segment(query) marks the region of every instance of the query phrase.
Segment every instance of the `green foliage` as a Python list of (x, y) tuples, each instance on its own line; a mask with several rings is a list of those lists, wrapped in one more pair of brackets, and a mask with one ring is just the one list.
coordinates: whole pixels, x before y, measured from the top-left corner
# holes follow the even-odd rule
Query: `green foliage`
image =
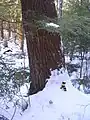
[[(61, 24), (61, 30), (63, 38), (64, 43), (66, 42), (67, 45), (68, 41), (70, 45), (73, 45), (73, 43), (75, 47), (77, 44), (79, 48), (83, 48), (84, 51), (87, 47), (88, 48), (90, 49), (90, 18), (85, 17), (81, 17), (74, 15), (76, 16), (73, 16), (66, 18), (63, 19), (60, 24)], [(62, 23), (63, 21), (63, 25)]]
[(67, 47), (72, 48), (76, 51), (76, 50), (79, 51), (81, 50), (86, 51), (89, 49), (90, 49), (90, 15), (89, 6), (90, 4), (88, 0), (85, 1), (81, 0), (83, 1), (75, 0), (68, 0), (65, 5), (66, 5), (64, 11), (63, 10), (64, 16), (63, 14), (63, 19), (59, 21), (61, 32), (63, 37), (63, 41), (66, 48), (68, 49), (69, 48)]
[(24, 67), (18, 68), (14, 68), (11, 66), (10, 66), (8, 62), (10, 61), (7, 61), (6, 63), (5, 57), (4, 59), (1, 55), (0, 58), (0, 72), (1, 70), (0, 75), (0, 97), (4, 97), (5, 95), (6, 99), (8, 97), (10, 99), (12, 99), (14, 94), (15, 96), (19, 90), (20, 86), (25, 82), (29, 82), (29, 75), (30, 73), (28, 68), (22, 68)]
[(0, 19), (3, 19), (7, 21), (16, 21), (14, 22), (19, 21), (21, 20), (21, 7), (20, 0), (0, 0)]
[(89, 10), (90, 4), (89, 0), (68, 0), (66, 1), (64, 7), (65, 5), (64, 13), (63, 11), (64, 15), (68, 15), (66, 16), (70, 15), (74, 15), (73, 14), (75, 15), (82, 16), (87, 16), (88, 15), (89, 17), (90, 11)]
[[(66, 50), (66, 51), (71, 52), (73, 48), (73, 50), (74, 52), (87, 51), (90, 49), (90, 15), (89, 6), (90, 4), (88, 0), (84, 1), (86, 0), (78, 1), (80, 0), (67, 0), (64, 7), (63, 14), (63, 18), (58, 20), (57, 19), (51, 20), (47, 19), (49, 18), (43, 18), (45, 19), (36, 21), (37, 26), (43, 28), (47, 29), (48, 30), (58, 32), (62, 35), (64, 46)], [(54, 23), (59, 25), (58, 29), (53, 26), (47, 26), (47, 22), (48, 23), (52, 22), (50, 21), (54, 22)]]

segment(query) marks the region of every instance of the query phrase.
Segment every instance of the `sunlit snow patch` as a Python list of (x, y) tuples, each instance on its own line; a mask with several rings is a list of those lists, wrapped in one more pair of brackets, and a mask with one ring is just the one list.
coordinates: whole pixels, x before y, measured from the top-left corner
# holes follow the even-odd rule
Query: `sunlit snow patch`
[[(67, 71), (63, 72), (63, 74), (61, 74), (57, 75), (57, 70), (53, 71), (51, 76), (49, 80), (48, 78), (48, 84), (47, 82), (45, 89), (44, 87), (43, 91), (39, 92), (36, 94), (31, 96), (30, 99), (31, 106), (20, 119), (23, 120), (42, 120), (42, 119), (44, 120), (48, 119), (47, 120), (80, 120), (89, 120), (90, 116), (89, 114), (90, 108), (89, 104), (90, 100), (90, 97), (89, 97), (72, 86), (70, 79), (67, 73)], [(67, 91), (62, 91), (60, 88), (61, 83), (62, 81), (66, 81), (66, 83)], [(88, 105), (89, 106), (85, 108), (84, 107)], [(53, 76), (53, 72), (55, 72), (54, 74)]]
[(49, 26), (57, 28), (59, 27), (59, 25), (52, 23), (47, 23), (46, 26)]

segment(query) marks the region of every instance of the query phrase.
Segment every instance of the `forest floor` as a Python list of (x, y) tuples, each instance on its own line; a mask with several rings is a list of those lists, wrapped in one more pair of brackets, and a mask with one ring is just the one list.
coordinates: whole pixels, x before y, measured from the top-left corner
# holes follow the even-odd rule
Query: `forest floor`
[[(8, 112), (11, 114), (12, 112), (12, 116), (9, 115), (8, 118), (11, 119), (11, 116), (12, 118), (14, 112), (15, 111), (15, 116), (14, 116), (13, 120), (37, 120), (35, 119), (40, 120), (51, 120), (49, 119), (56, 120), (90, 120), (90, 113), (89, 115), (90, 107), (90, 96), (85, 94), (73, 87), (72, 83), (70, 82), (70, 78), (68, 75), (67, 71), (63, 71), (62, 69), (63, 73), (58, 75), (57, 74), (57, 70), (56, 70), (54, 71), (53, 71), (51, 76), (47, 83), (45, 89), (44, 87), (43, 91), (39, 92), (36, 94), (29, 97), (30, 98), (23, 97), (23, 99), (22, 99), (20, 104), (21, 106), (18, 108), (17, 106), (16, 112), (15, 109), (15, 107), (11, 108), (10, 108)], [(21, 87), (21, 92), (20, 92), (22, 96), (27, 93), (27, 86), (25, 85)], [(62, 81), (65, 81), (66, 83), (66, 87), (67, 91), (65, 91), (62, 89), (60, 89)], [(29, 103), (28, 109), (27, 109), (24, 111), (21, 110), (22, 106), (25, 106), (26, 104), (23, 100), (24, 100), (28, 103)], [(11, 103), (7, 103), (9, 104), (7, 105), (11, 107)], [(5, 110), (3, 114), (5, 115)], [(16, 100), (16, 97), (15, 98)]]
[[(29, 97), (27, 97), (25, 96), (28, 90), (29, 84), (23, 79), (25, 84), (23, 85), (19, 88), (19, 92), (16, 93), (18, 94), (11, 94), (11, 100), (5, 93), (4, 96), (0, 96), (0, 115), (2, 115), (9, 119), (10, 120), (43, 120), (41, 119), (50, 120), (90, 120), (90, 113), (89, 115), (90, 107), (90, 96), (74, 88), (71, 82), (72, 77), (69, 76), (67, 70), (65, 70), (62, 68), (59, 72), (59, 74), (57, 70), (52, 71), (52, 74), (46, 85), (44, 89), (36, 94)], [(22, 54), (22, 50), (21, 52), (20, 47), (13, 42), (8, 42), (8, 48), (4, 48), (2, 44), (0, 44), (1, 49), (0, 54), (1, 60), (0, 58), (0, 63), (2, 63), (2, 59), (5, 64), (0, 64), (0, 68), (1, 67), (4, 65), (3, 70), (6, 64), (10, 69), (8, 70), (15, 69), (28, 68), (28, 60), (26, 48), (25, 47), (24, 54)], [(67, 91), (65, 91), (62, 89), (60, 89), (61, 85), (64, 80), (66, 83), (66, 87)], [(72, 74), (73, 78), (77, 77), (76, 76)], [(9, 81), (8, 84), (11, 84), (12, 81)], [(7, 52), (5, 52), (9, 50), (11, 51)], [(2, 76), (0, 79), (1, 79), (2, 82)], [(19, 74), (19, 76), (21, 75), (23, 74)], [(9, 80), (12, 80), (13, 76), (12, 78)]]

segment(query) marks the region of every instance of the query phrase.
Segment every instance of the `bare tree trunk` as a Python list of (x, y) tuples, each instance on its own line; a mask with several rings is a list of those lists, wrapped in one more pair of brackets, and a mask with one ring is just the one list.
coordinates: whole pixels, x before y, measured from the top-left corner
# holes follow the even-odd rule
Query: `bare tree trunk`
[(20, 49), (21, 49), (23, 53), (24, 51), (24, 31), (22, 27), (22, 36), (21, 45)]
[(11, 27), (9, 21), (8, 24), (8, 40), (11, 36)]
[(1, 20), (1, 35), (2, 41), (4, 39), (4, 35), (3, 26), (3, 20)]
[(55, 8), (54, 1), (52, 0), (21, 0), (22, 10), (23, 26), (25, 31), (26, 37), (27, 47), (29, 60), (30, 72), (30, 77), (31, 81), (32, 81), (30, 90), (29, 91), (29, 95), (32, 94), (36, 93), (44, 88), (46, 83), (46, 79), (50, 77), (51, 73), (50, 74), (50, 69), (55, 70), (53, 69), (60, 68), (64, 63), (63, 59), (62, 61), (63, 56), (62, 52), (60, 48), (61, 45), (60, 40), (60, 35), (57, 33), (50, 32), (44, 29), (39, 29), (35, 22), (35, 21), (39, 20), (43, 20), (43, 18), (42, 16), (44, 15), (48, 17), (53, 18), (57, 17), (56, 11)]
[(84, 58), (84, 54), (81, 50), (81, 61), (80, 74), (80, 78), (82, 78), (82, 73), (83, 75), (82, 71), (83, 73), (83, 62)]
[(87, 53), (89, 52), (86, 52), (86, 58), (85, 56), (86, 64), (86, 75), (88, 78), (88, 64)]
[(62, 16), (62, 12), (63, 0), (59, 0), (59, 18), (63, 17)]
[(22, 51), (23, 53), (24, 51), (24, 31), (22, 23), (21, 23), (18, 29), (18, 33), (19, 33), (18, 37), (20, 44), (20, 48)]
[(56, 5), (55, 3), (56, 7), (58, 18), (61, 18), (62, 16), (62, 12), (63, 0), (55, 0)]

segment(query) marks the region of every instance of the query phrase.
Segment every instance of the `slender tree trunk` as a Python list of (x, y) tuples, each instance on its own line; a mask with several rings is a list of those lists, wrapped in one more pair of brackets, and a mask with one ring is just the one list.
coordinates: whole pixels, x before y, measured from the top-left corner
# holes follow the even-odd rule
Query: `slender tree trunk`
[(24, 31), (22, 27), (22, 36), (21, 45), (20, 49), (21, 49), (23, 53), (24, 51)]
[(83, 75), (82, 71), (83, 73), (83, 66), (84, 54), (85, 53), (81, 52), (81, 61), (80, 74), (80, 78), (82, 78), (82, 73)]
[(11, 36), (11, 29), (10, 22), (8, 22), (8, 38), (12, 37)]
[(40, 20), (44, 20), (44, 18), (42, 16), (44, 15), (50, 18), (54, 18), (58, 16), (57, 15), (55, 8), (54, 1), (52, 0), (21, 0), (22, 10), (23, 26), (25, 31), (26, 37), (27, 46), (29, 61), (30, 73), (30, 77), (31, 81), (32, 81), (30, 90), (29, 91), (29, 95), (32, 94), (33, 94), (44, 88), (46, 83), (46, 79), (50, 77), (51, 73), (50, 74), (50, 69), (55, 70), (53, 69), (60, 68), (64, 63), (63, 59), (62, 61), (63, 56), (62, 52), (60, 48), (61, 45), (60, 40), (60, 35), (57, 33), (53, 33), (48, 31), (44, 29), (39, 29), (36, 23), (36, 21)]
[(63, 0), (58, 0), (54, 1), (56, 2), (56, 7), (58, 18), (61, 18), (62, 16), (62, 12)]
[(87, 53), (89, 52), (86, 52), (86, 58), (85, 56), (86, 64), (86, 75), (88, 78), (88, 64)]
[(17, 27), (16, 23), (14, 26), (14, 30), (12, 38), (13, 36), (14, 40), (14, 43), (17, 44), (16, 42), (17, 38), (17, 32), (16, 34)]
[(3, 20), (1, 20), (1, 35), (2, 41), (4, 39), (4, 35), (3, 26)]
[(74, 43), (71, 47), (70, 58), (71, 62), (73, 60), (73, 56), (75, 48), (75, 44)]
[(59, 0), (59, 18), (63, 17), (62, 16), (62, 12), (63, 0)]

